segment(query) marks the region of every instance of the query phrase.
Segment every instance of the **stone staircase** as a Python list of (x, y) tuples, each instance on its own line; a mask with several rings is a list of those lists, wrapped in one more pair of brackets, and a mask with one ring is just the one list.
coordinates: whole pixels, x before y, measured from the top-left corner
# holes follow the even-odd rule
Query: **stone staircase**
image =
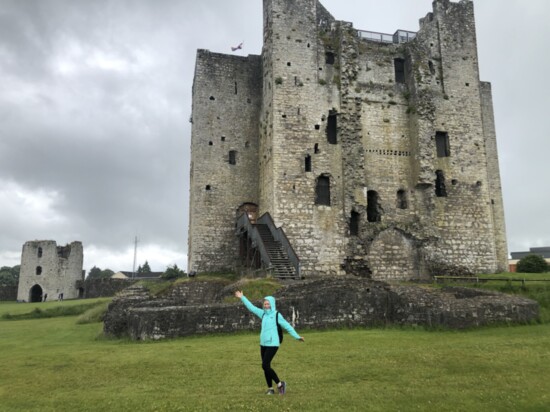
[(273, 237), (267, 224), (255, 224), (270, 259), (273, 271), (273, 276), (281, 279), (288, 278), (293, 278), (297, 277), (295, 269), (290, 262), (287, 254), (284, 250), (280, 242), (276, 241)]

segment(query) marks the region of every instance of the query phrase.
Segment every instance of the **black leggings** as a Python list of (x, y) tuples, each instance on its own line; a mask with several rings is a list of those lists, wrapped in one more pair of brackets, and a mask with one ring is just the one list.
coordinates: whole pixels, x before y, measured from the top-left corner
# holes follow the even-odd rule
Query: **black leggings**
[(271, 362), (278, 350), (278, 347), (264, 346), (260, 346), (261, 350), (262, 366), (268, 388), (272, 388), (272, 383), (274, 380), (277, 385), (279, 383), (279, 379), (275, 371), (271, 367)]

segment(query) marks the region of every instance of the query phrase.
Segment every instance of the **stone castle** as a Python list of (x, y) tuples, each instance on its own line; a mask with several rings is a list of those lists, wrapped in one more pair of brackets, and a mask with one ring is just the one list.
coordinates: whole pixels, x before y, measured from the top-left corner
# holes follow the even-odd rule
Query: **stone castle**
[(28, 241), (23, 246), (17, 298), (18, 301), (33, 302), (41, 302), (46, 294), (49, 300), (54, 300), (59, 298), (72, 299), (83, 297), (83, 288), (77, 286), (77, 281), (84, 281), (83, 264), (83, 248), (81, 242), (76, 241), (64, 246), (58, 246), (54, 240)]
[(317, 0), (263, 0), (263, 55), (235, 56), (198, 50), (193, 88), (189, 244), (189, 272), (215, 271), (228, 268), (269, 269), (278, 277), (354, 274), (380, 280), (422, 279), (437, 274), (489, 273), (507, 270), (507, 247), (490, 83), (480, 82), (473, 3), (469, 1), (434, 0), (433, 11), (421, 19), (418, 33), (399, 30), (391, 35), (358, 30), (350, 23), (336, 20)]

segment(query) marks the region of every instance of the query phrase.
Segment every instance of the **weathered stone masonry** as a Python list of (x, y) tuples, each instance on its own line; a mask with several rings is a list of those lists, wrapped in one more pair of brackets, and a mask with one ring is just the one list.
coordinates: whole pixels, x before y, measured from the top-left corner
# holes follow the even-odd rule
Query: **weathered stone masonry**
[[(290, 284), (277, 291), (277, 309), (299, 330), (338, 327), (369, 327), (391, 324), (462, 329), (485, 325), (531, 322), (538, 317), (539, 310), (537, 302), (524, 298), (500, 293), (466, 288), (428, 289), (415, 286), (392, 286), (380, 282), (354, 277), (341, 276), (333, 279), (327, 277)], [(241, 285), (228, 285), (218, 282), (197, 280), (180, 284), (166, 296), (154, 298), (140, 285), (129, 287), (113, 300), (104, 319), (104, 331), (106, 335), (119, 337), (126, 336), (138, 340), (158, 339), (243, 330), (258, 330), (260, 326), (257, 318), (245, 309), (241, 303), (230, 304), (222, 303), (224, 297), (229, 296)], [(261, 306), (262, 302), (258, 301), (256, 305)]]
[[(235, 57), (199, 50), (193, 89), (193, 115), (189, 245), (189, 270), (205, 271), (237, 266), (235, 217), (242, 204), (256, 204), (260, 215), (268, 211), (278, 227), (282, 228), (300, 259), (302, 276), (354, 274), (382, 280), (426, 278), (433, 274), (505, 271), (507, 248), (490, 84), (479, 81), (479, 76), (473, 2), (465, 0), (455, 3), (448, 0), (434, 0), (433, 11), (420, 21), (420, 30), (405, 42), (368, 41), (351, 23), (336, 21), (317, 0), (264, 0), (264, 44), (261, 56)], [(319, 201), (319, 186), (328, 186), (323, 199)]]

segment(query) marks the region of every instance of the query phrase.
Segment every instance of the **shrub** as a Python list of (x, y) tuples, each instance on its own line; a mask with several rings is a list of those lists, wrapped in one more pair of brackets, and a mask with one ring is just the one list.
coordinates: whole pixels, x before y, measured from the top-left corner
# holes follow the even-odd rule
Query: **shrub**
[(549, 268), (548, 264), (542, 256), (534, 254), (530, 254), (520, 259), (518, 263), (516, 268), (517, 272), (526, 273), (539, 273), (548, 272)]

